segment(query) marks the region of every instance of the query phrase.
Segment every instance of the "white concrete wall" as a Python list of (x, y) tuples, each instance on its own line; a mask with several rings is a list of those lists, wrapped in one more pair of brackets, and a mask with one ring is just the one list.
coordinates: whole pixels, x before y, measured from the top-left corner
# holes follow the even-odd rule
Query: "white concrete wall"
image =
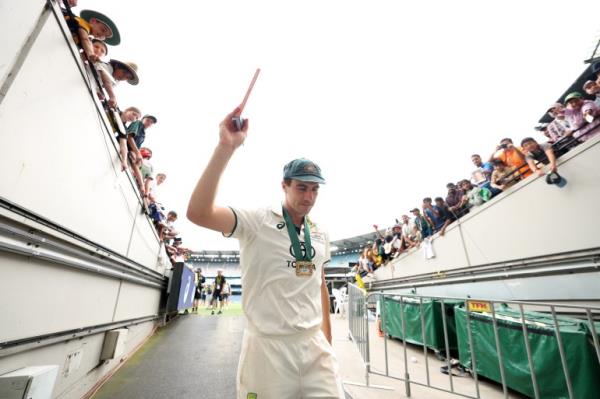
[[(0, 375), (17, 369), (33, 365), (59, 365), (59, 372), (52, 397), (64, 399), (79, 399), (93, 388), (98, 381), (121, 363), (121, 359), (126, 356), (104, 362), (100, 362), (99, 358), (105, 334), (101, 333), (82, 338), (17, 354), (6, 358), (0, 358)], [(153, 331), (155, 326), (154, 322), (149, 322), (129, 327), (124, 354), (129, 354), (147, 338)], [(81, 365), (69, 374), (66, 373), (67, 355), (81, 350)]]
[[(152, 226), (141, 213), (137, 195), (126, 174), (120, 172), (119, 160), (112, 133), (107, 132), (94, 101), (55, 19), (52, 15), (46, 22), (0, 107), (0, 168), (2, 175), (0, 182), (0, 196), (42, 216), (124, 256), (131, 254), (131, 258), (149, 268), (156, 269), (159, 242)], [(3, 26), (0, 15), (0, 38), (12, 37), (11, 25)], [(32, 5), (27, 15), (41, 13), (43, 2), (36, 10)], [(134, 236), (130, 245), (130, 235), (135, 222)]]
[[(50, 235), (66, 246), (79, 248), (83, 255), (92, 254), (113, 258), (111, 251), (143, 266), (142, 271), (128, 270), (129, 265), (118, 265), (132, 277), (147, 274), (154, 286), (100, 274), (94, 270), (82, 271), (63, 263), (6, 251), (16, 241), (4, 232), (0, 249), (0, 342), (10, 341), (159, 314), (161, 294), (159, 273), (165, 271), (166, 257), (151, 222), (142, 214), (139, 199), (128, 175), (121, 173), (115, 141), (79, 69), (80, 60), (74, 58), (61, 30), (62, 24), (50, 13), (4, 97), (0, 95), (0, 196), (108, 250), (96, 251), (93, 246), (61, 233), (4, 209), (0, 213), (0, 222)], [(104, 333), (16, 353), (0, 352), (0, 374), (31, 365), (56, 364), (61, 366), (53, 397), (80, 398), (103, 376), (119, 364), (119, 359), (100, 364), (99, 356), (104, 337)], [(38, 0), (0, 0), (0, 88), (47, 2)], [(152, 332), (156, 322), (146, 322), (129, 328), (126, 353), (132, 350)], [(83, 352), (81, 367), (69, 375), (64, 374), (67, 355), (78, 348)]]
[(36, 23), (42, 12), (45, 0), (0, 0), (0, 87), (4, 82), (5, 78), (16, 61), (18, 54), (33, 30)]

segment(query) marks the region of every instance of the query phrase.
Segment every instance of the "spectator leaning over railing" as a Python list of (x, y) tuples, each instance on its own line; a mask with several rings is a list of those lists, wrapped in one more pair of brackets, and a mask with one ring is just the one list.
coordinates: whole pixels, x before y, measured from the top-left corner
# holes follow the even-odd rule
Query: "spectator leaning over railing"
[(600, 107), (600, 85), (593, 80), (589, 80), (584, 83), (583, 88), (583, 89), (587, 94), (595, 97), (594, 104), (598, 107)]
[(465, 179), (460, 182), (460, 186), (464, 193), (462, 202), (466, 204), (471, 208), (474, 207), (479, 206), (491, 199), (491, 193), (489, 189), (481, 187), (473, 186), (470, 181)]
[(491, 186), (498, 190), (503, 191), (515, 184), (521, 179), (519, 174), (516, 168), (507, 166), (504, 162), (498, 159), (495, 159), (492, 161), (494, 169), (491, 179)]
[(438, 219), (438, 215), (432, 203), (433, 201), (429, 196), (423, 199), (422, 206), (423, 216), (427, 221), (431, 227), (432, 233), (436, 232), (435, 226), (439, 223)]
[(456, 219), (455, 217), (449, 209), (443, 198), (439, 197), (435, 197), (435, 203), (434, 207), (439, 215), (438, 220), (442, 224), (441, 226), (437, 225), (435, 226), (436, 230), (440, 232), (440, 236), (444, 236), (447, 226), (451, 223)]
[(451, 213), (457, 218), (461, 217), (469, 212), (468, 208), (463, 200), (462, 200), (464, 195), (463, 191), (453, 183), (448, 183), (446, 186), (448, 191), (446, 199), (446, 203)]
[(79, 17), (66, 13), (65, 18), (73, 37), (74, 42), (83, 49), (84, 54), (92, 64), (99, 61), (99, 57), (95, 54), (92, 43), (91, 37), (103, 41), (107, 44), (114, 46), (120, 44), (120, 35), (116, 25), (110, 18), (96, 11), (90, 10), (82, 10)]
[(514, 146), (512, 139), (508, 138), (503, 138), (500, 142), (496, 149), (496, 151), (489, 159), (490, 163), (494, 159), (499, 159), (503, 161), (506, 165), (517, 168), (524, 178), (532, 174), (528, 167), (524, 156), (520, 149)]
[(133, 172), (143, 197), (147, 196), (147, 194), (144, 187), (145, 187), (140, 169), (142, 162), (142, 157), (139, 151), (145, 139), (146, 130), (156, 123), (156, 118), (151, 115), (145, 115), (141, 121), (135, 121), (130, 124), (127, 129), (127, 141), (129, 153), (129, 158), (132, 174)]
[(559, 140), (564, 137), (570, 129), (569, 125), (565, 118), (565, 110), (563, 105), (559, 103), (554, 103), (546, 112), (554, 119), (547, 126), (545, 131), (550, 142), (555, 142)]
[(420, 212), (419, 208), (413, 208), (411, 211), (414, 217), (414, 223), (416, 227), (418, 240), (420, 243), (424, 239), (432, 235), (432, 228), (430, 223)]
[(163, 225), (162, 236), (163, 239), (168, 240), (173, 239), (179, 235), (179, 232), (175, 228), (174, 224), (178, 217), (177, 213), (174, 211), (169, 211), (166, 220)]
[(371, 251), (372, 257), (371, 257), (373, 264), (373, 269), (375, 270), (383, 264), (383, 240), (380, 238), (376, 238), (372, 246)]
[(402, 234), (403, 240), (405, 244), (406, 249), (412, 248), (418, 246), (419, 243), (417, 231), (417, 228), (414, 222), (406, 215), (402, 215), (401, 220), (402, 218)]
[[(121, 164), (121, 170), (124, 171), (127, 169), (127, 152), (128, 154), (127, 145), (127, 135), (122, 134), (119, 130), (115, 128), (117, 132), (117, 138), (119, 145), (119, 152)], [(141, 112), (138, 108), (134, 107), (128, 107), (120, 114), (121, 120), (124, 126), (126, 127), (133, 122), (139, 120), (141, 116)], [(133, 137), (131, 140), (133, 141)]]
[[(547, 143), (543, 143), (539, 144), (535, 139), (530, 137), (523, 139), (521, 144), (526, 154), (526, 159), (531, 170), (539, 176), (547, 175), (546, 182), (549, 184), (556, 184), (562, 187), (564, 180), (557, 172), (557, 161), (551, 144)], [(548, 165), (548, 173), (544, 173), (544, 167), (538, 164)]]
[(108, 53), (108, 48), (106, 44), (106, 43), (101, 40), (97, 39), (93, 39), (92, 42), (93, 51), (97, 58), (100, 60), (105, 57)]
[(477, 186), (482, 187), (489, 189), (492, 193), (493, 196), (499, 193), (499, 192), (491, 188), (490, 183), (491, 179), (491, 175), (493, 171), (493, 167), (491, 162), (482, 162), (481, 156), (477, 154), (472, 154), (471, 159), (476, 168), (471, 174), (471, 183)]
[(365, 277), (368, 274), (372, 273), (372, 271), (373, 271), (368, 258), (368, 253), (369, 247), (365, 247), (361, 253), (357, 264), (357, 272), (361, 277)]
[(137, 74), (138, 67), (136, 63), (130, 62), (124, 62), (112, 59), (108, 62), (99, 62), (95, 64), (103, 84), (104, 89), (107, 91), (109, 97), (108, 102), (110, 107), (117, 107), (117, 98), (114, 89), (118, 82), (125, 81), (132, 85), (137, 85), (139, 82), (138, 72)]
[(142, 175), (142, 179), (144, 183), (144, 190), (146, 194), (146, 197), (144, 197), (144, 201), (147, 208), (150, 204), (150, 200), (148, 196), (149, 191), (151, 186), (154, 179), (153, 167), (150, 161), (152, 157), (152, 152), (149, 148), (143, 147), (139, 150), (142, 157), (142, 163), (140, 167), (140, 171)]
[(166, 174), (162, 173), (157, 173), (155, 181), (152, 181), (150, 185), (150, 190), (148, 194), (148, 196), (150, 203), (160, 203), (160, 193), (161, 187), (160, 187), (164, 182), (166, 179)]
[(575, 137), (580, 141), (585, 141), (600, 134), (600, 119), (596, 117), (597, 109), (593, 101), (589, 100), (584, 100), (582, 94), (578, 92), (570, 92), (565, 98), (566, 109), (565, 112), (565, 117), (570, 126), (570, 130), (566, 135)]
[(402, 227), (400, 223), (396, 220), (396, 224), (393, 226), (392, 231), (393, 238), (392, 242), (393, 252), (393, 257), (396, 257), (403, 252), (404, 248), (404, 245), (402, 235)]

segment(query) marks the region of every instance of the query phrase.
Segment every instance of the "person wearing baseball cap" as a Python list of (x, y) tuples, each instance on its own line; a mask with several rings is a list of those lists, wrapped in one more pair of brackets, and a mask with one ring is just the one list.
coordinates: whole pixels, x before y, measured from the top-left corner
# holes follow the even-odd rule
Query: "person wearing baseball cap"
[(242, 305), (247, 321), (240, 357), (237, 382), (237, 398), (284, 398), (301, 397), (308, 391), (312, 397), (344, 398), (337, 360), (331, 346), (331, 329), (328, 291), (324, 278), (324, 267), (330, 260), (330, 246), (328, 234), (310, 218), (309, 214), (316, 202), (320, 187), (325, 181), (320, 167), (314, 162), (305, 158), (294, 159), (284, 166), (282, 180), (283, 202), (276, 206), (252, 209), (218, 206), (215, 201), (220, 178), (233, 154), (246, 140), (249, 123), (245, 123), (239, 131), (232, 120), (241, 111), (237, 108), (221, 122), (219, 143), (192, 193), (187, 210), (187, 218), (197, 225), (220, 232), (225, 236), (239, 239), (241, 275), (243, 288)]

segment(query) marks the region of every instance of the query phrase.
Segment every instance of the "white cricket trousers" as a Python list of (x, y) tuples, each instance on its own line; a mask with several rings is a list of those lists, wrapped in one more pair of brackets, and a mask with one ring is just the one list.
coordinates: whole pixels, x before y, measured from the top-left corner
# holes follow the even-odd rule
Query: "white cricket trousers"
[(292, 335), (280, 336), (268, 336), (262, 335), (249, 326), (244, 332), (237, 377), (237, 385), (238, 399), (310, 399), (314, 398), (331, 399), (341, 399), (345, 398), (339, 374), (339, 367), (333, 350), (319, 327)]

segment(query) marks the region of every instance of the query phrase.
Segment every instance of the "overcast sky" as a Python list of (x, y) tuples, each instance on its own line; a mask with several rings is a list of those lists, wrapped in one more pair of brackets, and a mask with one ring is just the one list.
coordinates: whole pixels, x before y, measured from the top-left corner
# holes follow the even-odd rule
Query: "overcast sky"
[(121, 46), (109, 48), (109, 57), (138, 63), (140, 83), (136, 88), (123, 83), (116, 88), (120, 107), (135, 105), (158, 117), (158, 124), (148, 130), (145, 145), (153, 150), (155, 171), (167, 173), (161, 199), (168, 209), (176, 210), (185, 246), (198, 250), (238, 249), (237, 241), (190, 224), (185, 217), (188, 199), (218, 140), (219, 121), (240, 102), (256, 67), (263, 69), (244, 113), (252, 121), (247, 140), (234, 156), (222, 180), (217, 203), (239, 207), (257, 207), (279, 202), (283, 198), (280, 186), (283, 165), (293, 158), (307, 157), (320, 165), (326, 180), (311, 217), (329, 230), (333, 240), (371, 232), (373, 224), (388, 226), (427, 196), (445, 196), (445, 183), (468, 177), (473, 168), (469, 155), (479, 153), (487, 158), (503, 136), (518, 141), (527, 136), (543, 138), (532, 129), (547, 107), (559, 97), (586, 67), (582, 61), (591, 55), (600, 26), (600, 1), (430, 1), (424, 2), (327, 0), (279, 1), (156, 1), (80, 0), (76, 11), (87, 8), (104, 12), (118, 24), (122, 38)]

